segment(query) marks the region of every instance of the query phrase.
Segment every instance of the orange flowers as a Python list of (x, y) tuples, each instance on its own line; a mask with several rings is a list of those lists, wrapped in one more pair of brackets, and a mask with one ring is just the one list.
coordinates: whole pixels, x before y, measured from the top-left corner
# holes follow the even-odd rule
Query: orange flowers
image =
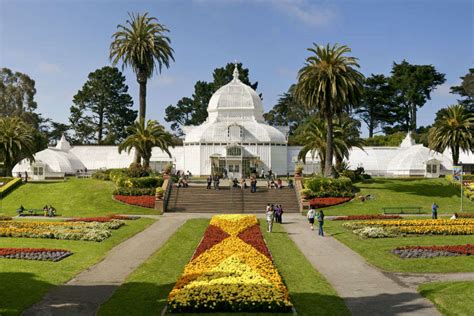
[(212, 218), (210, 225), (193, 258), (186, 266), (183, 274), (169, 295), (168, 300), (168, 305), (171, 312), (231, 311), (289, 311), (292, 307), (287, 289), (273, 263), (258, 226), (258, 222), (255, 216), (237, 215), (219, 215)]

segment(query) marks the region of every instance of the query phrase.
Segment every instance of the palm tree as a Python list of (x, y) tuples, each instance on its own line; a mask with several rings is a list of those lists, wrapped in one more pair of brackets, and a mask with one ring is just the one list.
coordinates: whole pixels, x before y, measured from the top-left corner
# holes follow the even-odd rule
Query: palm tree
[(355, 147), (359, 148), (363, 150), (364, 140), (360, 136), (360, 123), (358, 120), (354, 119), (348, 115), (343, 115), (336, 120), (335, 119), (334, 128), (334, 141), (335, 145), (334, 147), (335, 151), (334, 153), (336, 164), (336, 169), (340, 168), (342, 164), (344, 159), (349, 159), (349, 154), (351, 149)]
[(0, 119), (0, 159), (3, 163), (7, 176), (11, 176), (14, 165), (21, 160), (26, 158), (34, 161), (35, 146), (34, 141), (34, 133), (33, 129), (18, 117), (5, 117)]
[[(309, 151), (314, 159), (317, 154), (321, 162), (321, 168), (324, 168), (326, 160), (327, 137), (327, 124), (325, 120), (316, 116), (311, 118), (305, 123), (303, 123), (302, 127), (297, 131), (298, 135), (297, 137), (300, 142), (304, 144), (298, 155), (298, 159), (304, 162)], [(344, 114), (342, 117), (334, 120), (333, 125), (334, 128), (333, 137), (334, 154), (337, 168), (341, 166), (344, 159), (348, 159), (350, 151), (354, 146), (362, 149), (364, 142), (359, 133), (359, 122), (356, 120)], [(324, 169), (320, 170), (323, 174)]]
[(124, 150), (129, 153), (133, 147), (137, 155), (143, 159), (143, 167), (148, 170), (150, 161), (153, 146), (161, 149), (171, 157), (169, 147), (174, 147), (172, 135), (165, 131), (164, 127), (154, 120), (148, 120), (146, 127), (142, 120), (138, 120), (134, 124), (128, 128), (130, 135), (120, 144), (118, 149), (120, 154)]
[(430, 130), (428, 139), (430, 148), (439, 152), (444, 152), (447, 148), (451, 148), (453, 164), (456, 165), (459, 163), (459, 156), (460, 150), (474, 152), (474, 137), (473, 133), (474, 125), (474, 115), (472, 112), (466, 111), (463, 105), (457, 104), (449, 107), (440, 111), (442, 113), (440, 118), (435, 121), (434, 125)]
[(145, 121), (146, 111), (146, 90), (147, 80), (151, 78), (155, 70), (161, 72), (163, 66), (169, 69), (170, 61), (174, 61), (173, 50), (170, 46), (170, 39), (163, 34), (170, 32), (165, 26), (159, 23), (155, 17), (148, 17), (148, 12), (142, 15), (138, 14), (129, 14), (130, 20), (127, 20), (125, 25), (117, 25), (118, 31), (113, 34), (113, 41), (110, 46), (110, 59), (115, 67), (119, 61), (122, 61), (122, 69), (126, 66), (130, 66), (136, 74), (139, 87), (139, 120)]
[(313, 48), (307, 50), (314, 54), (306, 58), (305, 66), (301, 68), (298, 74), (298, 82), (295, 89), (295, 95), (308, 110), (317, 110), (323, 116), (327, 123), (326, 144), (325, 176), (332, 176), (333, 172), (332, 167), (332, 162), (334, 146), (333, 135), (333, 119), (359, 102), (362, 93), (364, 76), (355, 68), (360, 68), (356, 58), (345, 56), (345, 54), (351, 52), (350, 48), (344, 45), (339, 47), (338, 43), (331, 47), (327, 44), (325, 47), (314, 44)]

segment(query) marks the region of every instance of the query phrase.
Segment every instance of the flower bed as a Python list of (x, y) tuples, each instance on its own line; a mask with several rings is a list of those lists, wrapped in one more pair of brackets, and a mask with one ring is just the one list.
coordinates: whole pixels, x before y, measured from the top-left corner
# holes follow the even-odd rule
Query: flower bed
[(12, 220), (12, 217), (6, 216), (0, 216), (0, 221), (5, 221)]
[(116, 215), (113, 215), (109, 216), (95, 217), (75, 218), (67, 219), (66, 222), (102, 222), (102, 223), (106, 222), (110, 222), (114, 220), (135, 220), (140, 218), (140, 216), (117, 215)]
[(168, 296), (168, 307), (170, 312), (208, 312), (212, 311), (231, 312), (290, 312), (292, 307), (287, 289), (274, 265), (269, 251), (263, 239), (256, 216), (252, 215), (219, 215), (213, 217), (206, 231), (191, 260), (186, 266), (182, 275)]
[(150, 196), (146, 195), (140, 196), (132, 196), (118, 195), (114, 195), (114, 198), (119, 201), (127, 204), (139, 206), (149, 208), (154, 208), (155, 204), (155, 196)]
[(116, 229), (125, 224), (121, 221), (113, 220), (105, 223), (91, 222), (41, 222), (37, 221), (33, 222), (21, 221), (0, 221), (0, 237), (16, 237), (39, 238), (45, 238), (69, 240), (76, 240), (95, 241), (99, 242), (104, 240), (111, 236), (111, 230)]
[(474, 213), (456, 213), (459, 219), (460, 218), (474, 218)]
[(352, 229), (354, 233), (362, 237), (376, 238), (385, 237), (389, 237), (408, 234), (423, 235), (427, 234), (440, 235), (470, 235), (474, 234), (474, 219), (461, 219), (451, 220), (443, 219), (431, 220), (419, 219), (417, 220), (378, 220), (354, 222), (348, 222), (343, 224), (344, 227)]
[(391, 251), (402, 258), (428, 258), (444, 256), (449, 256), (474, 255), (474, 244), (467, 244), (465, 245), (443, 246), (413, 246), (399, 247)]
[(319, 198), (314, 198), (310, 200), (309, 199), (309, 204), (314, 207), (319, 208), (327, 207), (336, 205), (344, 203), (349, 201), (353, 198), (349, 197), (317, 197)]
[(382, 215), (376, 214), (374, 215), (358, 215), (340, 216), (333, 219), (334, 220), (364, 220), (383, 219), (402, 219), (402, 217), (398, 215)]
[(71, 255), (73, 253), (69, 251), (61, 249), (32, 248), (0, 248), (0, 258), (29, 260), (50, 261), (57, 262)]

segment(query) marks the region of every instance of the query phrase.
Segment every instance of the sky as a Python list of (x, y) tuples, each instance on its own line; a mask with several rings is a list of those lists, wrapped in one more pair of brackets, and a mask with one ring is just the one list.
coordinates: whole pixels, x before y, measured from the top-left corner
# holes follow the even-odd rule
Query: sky
[[(465, 75), (474, 65), (474, 2), (469, 0), (345, 0), (322, 1), (300, 0), (166, 0), (160, 1), (88, 0), (0, 0), (0, 66), (27, 74), (36, 81), (38, 112), (56, 121), (68, 123), (69, 111), (73, 97), (86, 81), (89, 73), (110, 63), (108, 57), (111, 38), (118, 24), (126, 23), (128, 12), (148, 12), (168, 28), (175, 59), (169, 68), (154, 76), (148, 84), (147, 117), (168, 125), (164, 120), (164, 109), (185, 96), (192, 96), (194, 83), (199, 80), (211, 81), (213, 69), (237, 60), (250, 70), (250, 81), (258, 81), (258, 91), (262, 93), (265, 110), (270, 110), (281, 95), (296, 81), (297, 73), (309, 55), (307, 48), (317, 44), (336, 43), (348, 45), (359, 60), (363, 75), (380, 74), (389, 75), (393, 62), (400, 62), (404, 59), (413, 64), (433, 64), (439, 72), (446, 74), (446, 83), (433, 92), (432, 97), (418, 113), (418, 126), (431, 124), (438, 109), (456, 103), (456, 96), (449, 93), (449, 87), (460, 83), (459, 77)], [(138, 85), (132, 70), (124, 69), (129, 91), (135, 101), (134, 108), (138, 109)], [(363, 134), (367, 133), (364, 125)]]

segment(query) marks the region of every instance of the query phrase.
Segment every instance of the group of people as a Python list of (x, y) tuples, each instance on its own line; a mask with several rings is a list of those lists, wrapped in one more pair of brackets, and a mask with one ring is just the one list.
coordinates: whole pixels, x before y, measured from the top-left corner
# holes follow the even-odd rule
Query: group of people
[(266, 209), (266, 211), (267, 231), (271, 233), (272, 231), (273, 226), (273, 222), (279, 223), (282, 224), (282, 216), (284, 212), (281, 204), (272, 204), (268, 203)]
[(177, 185), (178, 188), (182, 188), (180, 187), (186, 188), (189, 186), (188, 181), (188, 180), (192, 175), (190, 171), (189, 170), (185, 173), (184, 171), (179, 170), (176, 172), (176, 176), (178, 176), (178, 180)]
[(283, 187), (283, 183), (281, 179), (279, 177), (276, 181), (273, 179), (270, 180), (269, 178), (267, 181), (267, 185), (268, 189), (282, 189)]
[(324, 237), (323, 225), (324, 223), (324, 215), (325, 217), (323, 210), (321, 209), (318, 211), (315, 210), (314, 207), (310, 206), (308, 211), (307, 214), (307, 218), (310, 224), (311, 231), (315, 229), (314, 228), (315, 219), (318, 223), (319, 228), (318, 232), (318, 235)]
[(24, 173), (24, 179), (23, 177), (21, 173), (22, 172), (18, 172), (17, 174), (17, 177), (21, 179), (26, 183), (28, 182), (28, 174), (26, 170)]
[(210, 174), (207, 178), (207, 189), (211, 189), (212, 187), (212, 185), (215, 190), (219, 190), (220, 181), (220, 177), (217, 173), (212, 176)]
[[(45, 217), (52, 217), (56, 216), (56, 209), (51, 205), (45, 205), (42, 210)], [(23, 205), (20, 205), (20, 206), (16, 211), (20, 217), (21, 216), (24, 215), (25, 211), (27, 211), (31, 214), (29, 215), (36, 215), (36, 213), (34, 209), (32, 209), (26, 210)]]

